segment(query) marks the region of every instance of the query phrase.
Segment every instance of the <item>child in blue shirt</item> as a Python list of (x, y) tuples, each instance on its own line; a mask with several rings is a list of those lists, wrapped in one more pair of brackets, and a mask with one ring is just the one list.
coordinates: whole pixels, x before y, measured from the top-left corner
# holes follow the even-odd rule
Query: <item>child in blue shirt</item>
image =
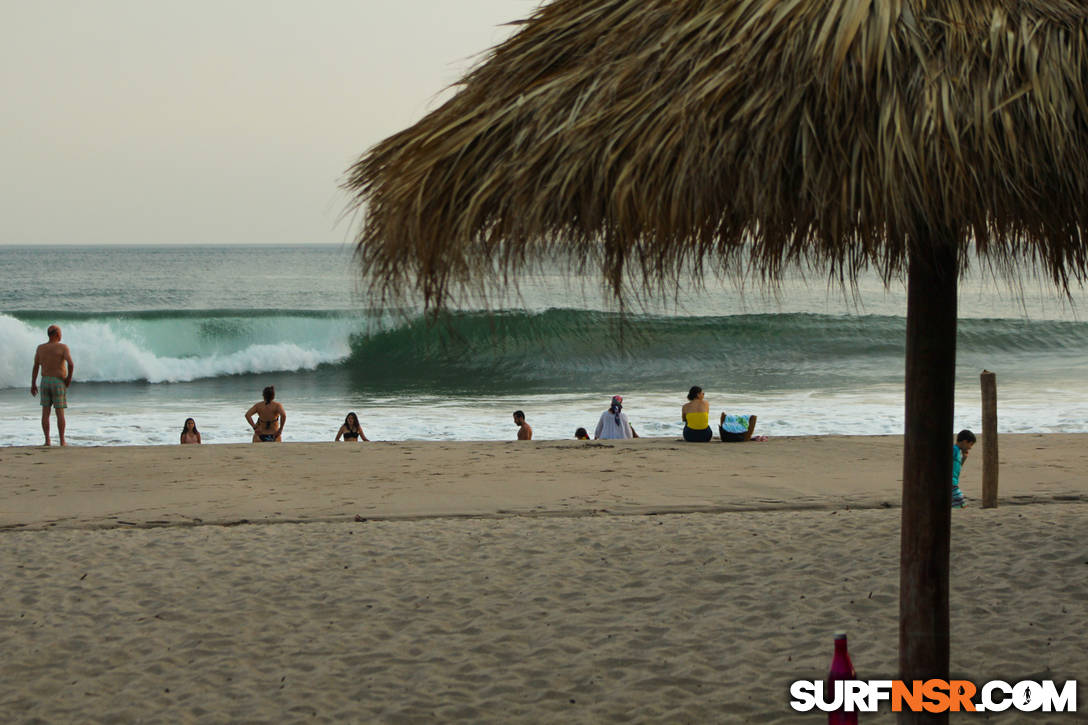
[(965, 499), (959, 487), (959, 478), (962, 467), (965, 462), (969, 452), (976, 441), (976, 436), (967, 428), (958, 433), (953, 452), (952, 491), (951, 504), (952, 508), (965, 508), (966, 504)]

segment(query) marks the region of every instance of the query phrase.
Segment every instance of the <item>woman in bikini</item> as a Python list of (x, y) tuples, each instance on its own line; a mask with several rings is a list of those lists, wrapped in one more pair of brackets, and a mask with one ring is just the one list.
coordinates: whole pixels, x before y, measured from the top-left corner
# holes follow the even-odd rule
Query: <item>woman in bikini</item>
[(349, 412), (347, 415), (343, 424), (339, 429), (335, 439), (338, 442), (342, 438), (345, 442), (361, 440), (365, 442), (369, 442), (361, 428), (359, 421), (355, 412)]
[[(263, 389), (263, 402), (256, 403), (245, 413), (245, 418), (254, 432), (252, 442), (280, 442), (286, 419), (286, 414), (282, 405), (274, 401), (275, 393), (274, 386), (269, 386)], [(257, 418), (255, 422), (252, 418), (255, 414)]]
[(202, 444), (201, 436), (197, 428), (193, 418), (187, 418), (184, 423), (180, 438), (180, 444)]

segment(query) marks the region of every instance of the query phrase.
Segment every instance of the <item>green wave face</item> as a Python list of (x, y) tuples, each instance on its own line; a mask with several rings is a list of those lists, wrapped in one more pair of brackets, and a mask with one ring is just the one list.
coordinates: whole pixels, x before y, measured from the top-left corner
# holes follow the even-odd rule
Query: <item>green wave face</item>
[[(902, 317), (793, 314), (704, 317), (621, 316), (598, 312), (560, 309), (537, 313), (456, 313), (433, 325), (419, 319), (378, 333), (354, 336), (348, 365), (360, 384), (383, 389), (397, 389), (415, 385), (466, 392), (527, 389), (561, 391), (702, 386), (741, 392), (807, 389), (845, 389), (858, 384), (901, 384), (903, 378), (905, 323)], [(1031, 323), (1008, 320), (969, 320), (960, 323), (960, 357), (962, 364), (996, 367), (1001, 361), (1030, 370), (1033, 356), (1072, 357), (1088, 352), (1088, 324), (1064, 322)]]

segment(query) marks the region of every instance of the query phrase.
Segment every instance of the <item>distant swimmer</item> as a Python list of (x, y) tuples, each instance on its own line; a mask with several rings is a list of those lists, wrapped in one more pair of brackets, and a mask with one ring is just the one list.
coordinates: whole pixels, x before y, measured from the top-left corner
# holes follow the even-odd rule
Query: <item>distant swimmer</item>
[[(282, 405), (278, 402), (274, 402), (275, 392), (274, 386), (269, 386), (263, 389), (263, 402), (256, 403), (246, 412), (245, 417), (254, 432), (252, 442), (280, 442), (286, 419), (286, 414)], [(257, 417), (256, 422), (252, 419), (255, 414)]]
[(526, 421), (524, 412), (520, 410), (513, 412), (513, 421), (518, 427), (517, 440), (531, 440), (533, 434), (531, 426)]
[(594, 439), (622, 439), (639, 438), (638, 434), (630, 424), (626, 415), (622, 410), (623, 396), (612, 396), (610, 408), (602, 413), (595, 430)]
[(42, 409), (41, 424), (45, 439), (44, 445), (51, 446), (49, 411), (52, 406), (56, 414), (60, 446), (66, 446), (65, 432), (66, 428), (65, 410), (67, 406), (66, 392), (71, 383), (74, 369), (74, 364), (68, 346), (61, 343), (61, 328), (56, 325), (51, 325), (47, 328), (48, 342), (37, 346), (32, 372), (31, 395), (38, 395), (37, 377), (40, 367), (41, 373), (41, 394), (40, 401)]
[(201, 435), (198, 430), (194, 418), (187, 418), (183, 425), (183, 429), (180, 436), (180, 444), (202, 444)]
[(340, 441), (342, 438), (344, 442), (357, 441), (370, 442), (362, 430), (360, 423), (355, 412), (349, 412), (346, 417), (336, 436), (335, 441)]

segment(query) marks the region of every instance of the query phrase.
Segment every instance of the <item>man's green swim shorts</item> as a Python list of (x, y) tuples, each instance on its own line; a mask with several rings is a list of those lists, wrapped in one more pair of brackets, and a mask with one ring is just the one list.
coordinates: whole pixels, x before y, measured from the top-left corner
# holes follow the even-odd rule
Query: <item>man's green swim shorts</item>
[(40, 391), (40, 403), (42, 407), (52, 407), (59, 409), (67, 408), (66, 395), (66, 386), (62, 379), (50, 376), (43, 376), (41, 380)]

